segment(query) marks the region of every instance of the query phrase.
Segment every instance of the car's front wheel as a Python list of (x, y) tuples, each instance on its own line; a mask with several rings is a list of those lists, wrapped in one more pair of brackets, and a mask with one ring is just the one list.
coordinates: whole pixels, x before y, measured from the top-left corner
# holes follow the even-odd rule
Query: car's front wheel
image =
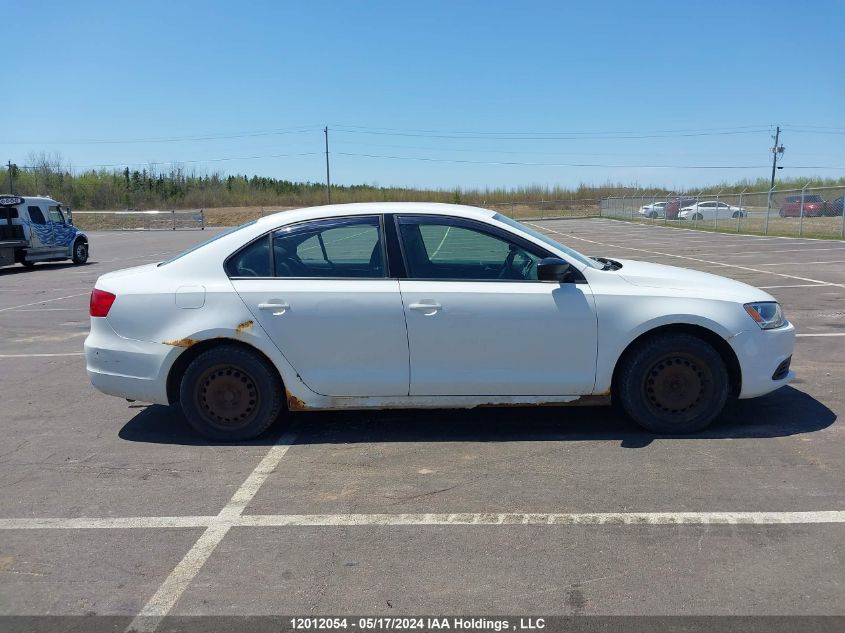
[(264, 358), (239, 346), (223, 345), (203, 352), (190, 363), (182, 379), (180, 389), (180, 405), (188, 421), (194, 429), (204, 436), (216, 441), (237, 441), (251, 439), (261, 434), (275, 421), (283, 407), (283, 388), (276, 372)]
[(83, 240), (79, 239), (74, 243), (72, 259), (73, 263), (79, 265), (86, 263), (88, 259), (88, 245)]
[(635, 421), (646, 429), (660, 433), (692, 433), (705, 428), (721, 413), (727, 401), (729, 386), (727, 369), (719, 353), (705, 341), (689, 334), (669, 333), (656, 335), (644, 341), (623, 358), (615, 391), (625, 412)]

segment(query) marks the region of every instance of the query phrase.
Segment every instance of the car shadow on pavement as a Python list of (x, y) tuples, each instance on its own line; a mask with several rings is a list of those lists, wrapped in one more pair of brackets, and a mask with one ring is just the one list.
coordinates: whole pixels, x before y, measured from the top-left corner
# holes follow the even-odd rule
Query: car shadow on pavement
[[(654, 439), (671, 438), (681, 439), (774, 438), (822, 430), (835, 422), (836, 414), (812, 396), (791, 387), (786, 387), (758, 399), (738, 401), (729, 406), (719, 420), (703, 432), (689, 435), (657, 435), (641, 429), (613, 408), (596, 406), (479, 408), (470, 410), (406, 410), (297, 413), (291, 416), (289, 424), (277, 423), (259, 438), (236, 445), (272, 445), (286, 427), (296, 430), (296, 444), (326, 444), (400, 442), (438, 442), (583, 441), (612, 440), (627, 448), (647, 447)], [(193, 431), (176, 407), (132, 405), (142, 410), (124, 425), (118, 434), (121, 439), (134, 442), (201, 446), (213, 444)]]
[(9, 276), (23, 274), (36, 274), (41, 271), (55, 270), (69, 268), (83, 268), (90, 265), (98, 263), (94, 260), (90, 260), (84, 264), (75, 264), (71, 261), (55, 262), (38, 262), (35, 266), (29, 267), (22, 266), (18, 264), (11, 266), (0, 268), (0, 276)]

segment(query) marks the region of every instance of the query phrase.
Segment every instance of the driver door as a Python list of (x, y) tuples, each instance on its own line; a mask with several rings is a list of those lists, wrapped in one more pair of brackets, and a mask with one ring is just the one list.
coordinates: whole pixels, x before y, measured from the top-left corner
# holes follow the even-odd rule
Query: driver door
[(589, 395), (594, 388), (597, 345), (597, 330), (594, 300), (588, 284), (537, 281), (537, 263), (549, 254), (538, 247), (478, 222), (443, 216), (396, 216), (406, 272), (400, 286), (408, 333), (410, 357), (410, 395)]

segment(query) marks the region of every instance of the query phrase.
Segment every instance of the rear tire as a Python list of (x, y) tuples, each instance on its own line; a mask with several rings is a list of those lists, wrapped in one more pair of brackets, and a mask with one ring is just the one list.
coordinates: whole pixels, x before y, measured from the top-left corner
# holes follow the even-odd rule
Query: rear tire
[(74, 264), (79, 265), (86, 263), (88, 259), (88, 245), (83, 240), (79, 239), (74, 243), (72, 260)]
[(190, 425), (203, 436), (215, 441), (239, 441), (253, 439), (265, 431), (278, 417), (283, 407), (283, 387), (275, 370), (265, 359), (250, 351), (234, 345), (222, 345), (202, 353), (190, 363), (182, 379), (180, 387), (180, 405)]
[(724, 362), (716, 350), (703, 340), (689, 334), (658, 334), (641, 343), (622, 360), (616, 390), (623, 410), (639, 425), (653, 432), (674, 434), (693, 433), (704, 429), (721, 413), (727, 401), (729, 389), (728, 373)]
[(22, 265), (26, 268), (32, 268), (35, 266), (35, 262), (31, 261), (26, 261), (26, 260), (21, 262)]

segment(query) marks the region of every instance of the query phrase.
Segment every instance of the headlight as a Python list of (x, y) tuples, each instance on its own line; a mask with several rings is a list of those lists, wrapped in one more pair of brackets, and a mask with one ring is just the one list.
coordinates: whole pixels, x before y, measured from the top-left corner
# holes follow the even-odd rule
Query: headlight
[(744, 305), (745, 310), (758, 325), (762, 329), (772, 329), (780, 327), (785, 324), (785, 319), (780, 305), (776, 302), (761, 302), (757, 303), (750, 303)]

